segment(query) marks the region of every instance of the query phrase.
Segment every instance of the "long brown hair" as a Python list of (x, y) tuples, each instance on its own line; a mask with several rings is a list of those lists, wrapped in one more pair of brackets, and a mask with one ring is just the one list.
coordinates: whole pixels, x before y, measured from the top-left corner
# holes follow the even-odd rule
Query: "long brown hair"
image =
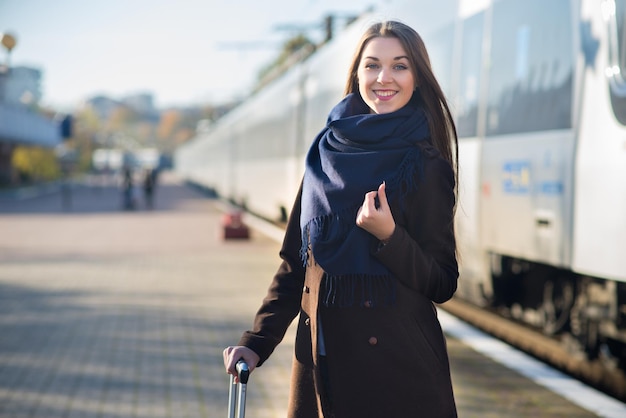
[(430, 60), (424, 42), (417, 32), (407, 25), (397, 21), (385, 21), (371, 25), (363, 35), (356, 49), (350, 68), (344, 94), (359, 93), (358, 78), (357, 74), (363, 51), (370, 40), (379, 37), (393, 37), (399, 40), (408, 57), (417, 87), (417, 91), (421, 96), (421, 101), (427, 116), (433, 144), (451, 165), (455, 174), (456, 189), (458, 192), (458, 139), (455, 124), (444, 94), (432, 71)]

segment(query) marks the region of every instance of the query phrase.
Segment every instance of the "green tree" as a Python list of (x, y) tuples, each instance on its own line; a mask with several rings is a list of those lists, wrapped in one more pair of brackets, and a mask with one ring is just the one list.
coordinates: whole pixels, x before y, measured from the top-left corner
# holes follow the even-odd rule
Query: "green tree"
[(14, 151), (12, 157), (12, 165), (17, 172), (21, 182), (26, 183), (42, 181), (48, 181), (58, 179), (61, 175), (61, 171), (55, 154), (53, 150), (37, 147), (18, 146)]
[(260, 70), (258, 76), (258, 81), (254, 91), (257, 91), (286, 71), (294, 64), (305, 59), (315, 52), (316, 46), (312, 41), (303, 34), (299, 34), (294, 37), (286, 41), (280, 54), (275, 60)]

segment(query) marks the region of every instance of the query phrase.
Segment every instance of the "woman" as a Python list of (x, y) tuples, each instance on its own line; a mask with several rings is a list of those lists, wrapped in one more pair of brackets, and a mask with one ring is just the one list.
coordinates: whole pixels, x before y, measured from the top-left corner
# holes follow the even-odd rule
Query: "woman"
[(281, 340), (292, 319), (299, 313), (288, 417), (336, 417), (456, 417), (456, 412), (445, 342), (433, 302), (441, 303), (451, 298), (456, 289), (458, 273), (453, 223), (455, 200), (457, 138), (454, 124), (443, 94), (433, 74), (423, 41), (412, 28), (393, 20), (372, 25), (362, 37), (351, 66), (343, 100), (330, 112), (326, 128), (319, 134), (308, 153), (304, 178), (289, 220), (281, 252), (282, 263), (255, 318), (253, 330), (245, 332), (237, 346), (224, 349), (224, 360), (227, 373), (235, 373), (235, 362), (242, 357), (252, 370), (262, 364)]

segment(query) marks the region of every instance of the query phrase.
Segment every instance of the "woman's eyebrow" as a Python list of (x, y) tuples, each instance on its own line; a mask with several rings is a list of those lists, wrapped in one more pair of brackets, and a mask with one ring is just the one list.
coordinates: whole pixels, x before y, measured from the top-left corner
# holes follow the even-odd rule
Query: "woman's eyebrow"
[[(393, 58), (394, 61), (397, 61), (403, 59), (407, 59), (408, 61), (408, 56), (402, 55), (404, 56), (398, 56)], [(380, 59), (376, 57), (370, 56), (366, 56), (362, 59), (370, 59), (376, 61), (380, 61)]]

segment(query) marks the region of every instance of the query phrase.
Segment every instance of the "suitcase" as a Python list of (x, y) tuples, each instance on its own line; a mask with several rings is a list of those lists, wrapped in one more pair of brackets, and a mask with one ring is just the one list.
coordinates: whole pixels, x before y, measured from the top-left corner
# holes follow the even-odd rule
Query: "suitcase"
[(245, 409), (247, 386), (249, 375), (250, 375), (248, 365), (241, 359), (236, 366), (237, 374), (239, 377), (239, 383), (235, 384), (233, 375), (230, 376), (229, 401), (229, 413), (228, 418), (245, 418)]
[(243, 223), (242, 213), (238, 211), (230, 211), (223, 215), (222, 221), (223, 231), (223, 237), (225, 240), (230, 239), (249, 239), (250, 235), (248, 226)]

